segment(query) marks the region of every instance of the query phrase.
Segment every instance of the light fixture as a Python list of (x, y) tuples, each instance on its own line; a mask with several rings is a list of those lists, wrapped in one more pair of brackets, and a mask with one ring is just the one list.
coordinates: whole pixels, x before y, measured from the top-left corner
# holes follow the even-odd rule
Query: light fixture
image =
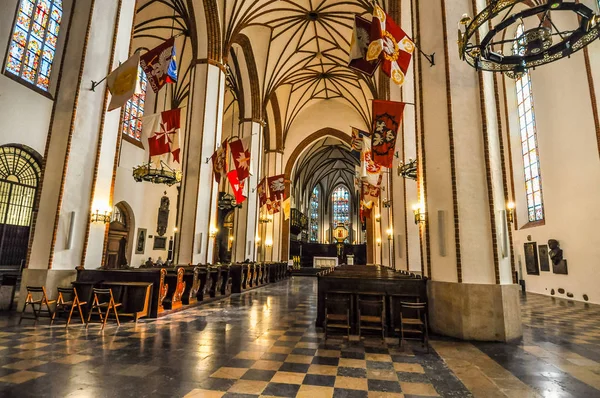
[(259, 223), (263, 224), (272, 222), (273, 220), (273, 215), (271, 214), (261, 214), (259, 218)]
[(424, 223), (426, 222), (426, 211), (425, 213), (421, 204), (416, 204), (411, 208), (413, 209), (415, 224)]
[(261, 239), (259, 235), (256, 235), (255, 238), (255, 243), (256, 245), (260, 245)]
[[(528, 69), (553, 62), (566, 57), (587, 46), (600, 36), (599, 17), (589, 7), (577, 1), (557, 0), (538, 1), (533, 7), (514, 7), (519, 3), (524, 3), (524, 0), (507, 0), (505, 1), (490, 1), (488, 6), (472, 19), (466, 13), (459, 22), (458, 43), (460, 58), (478, 70), (501, 72), (512, 78), (518, 78)], [(504, 39), (512, 36), (516, 25), (528, 19), (536, 19), (539, 23), (525, 25), (529, 27), (520, 36), (513, 39)], [(559, 11), (563, 14), (571, 13), (572, 17), (561, 15), (561, 20), (571, 20), (571, 26), (561, 25), (561, 29), (557, 28), (551, 15), (555, 11)], [(479, 31), (483, 28), (488, 32), (480, 38)]]
[(101, 200), (95, 199), (92, 205), (92, 209), (96, 209), (91, 212), (91, 222), (106, 223), (110, 223), (112, 214), (111, 208), (107, 202)]
[(376, 241), (377, 245), (380, 246), (381, 246), (382, 240), (381, 242), (381, 238), (377, 238)]
[(393, 228), (391, 227), (386, 230), (386, 231), (388, 239), (388, 240), (392, 240), (393, 238)]
[(507, 222), (512, 224), (514, 221), (514, 212), (515, 206), (514, 202), (511, 202), (507, 203)]
[(272, 239), (269, 238), (265, 240), (265, 245), (267, 248), (271, 248), (273, 246), (273, 242)]
[(95, 212), (91, 212), (91, 222), (108, 223), (110, 222), (111, 218), (112, 212), (106, 210), (102, 212), (99, 211), (101, 210), (96, 209)]
[(211, 238), (215, 238), (217, 236), (218, 230), (214, 225), (211, 225), (209, 229), (209, 237)]
[(178, 228), (176, 227), (174, 227), (173, 230), (174, 233), (177, 233), (178, 232)]
[(230, 236), (229, 237), (229, 241), (232, 242), (234, 241), (234, 236), (232, 235)]
[(377, 214), (375, 217), (375, 221), (377, 222), (381, 222), (381, 214)]
[(164, 184), (171, 186), (181, 182), (182, 176), (181, 171), (169, 167), (165, 162), (161, 161), (159, 167), (156, 167), (152, 162), (138, 166), (133, 169), (133, 177), (136, 182), (149, 182), (157, 184)]

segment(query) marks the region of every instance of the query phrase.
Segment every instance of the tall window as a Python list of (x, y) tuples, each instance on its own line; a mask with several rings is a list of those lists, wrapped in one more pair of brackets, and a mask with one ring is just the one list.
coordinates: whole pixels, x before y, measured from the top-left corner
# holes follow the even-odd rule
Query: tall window
[(122, 133), (136, 140), (140, 141), (142, 132), (142, 119), (144, 112), (145, 102), (146, 98), (147, 80), (146, 74), (142, 70), (141, 66), (138, 71), (141, 88), (141, 93), (132, 97), (132, 98), (127, 101), (124, 114), (122, 128)]
[[(523, 75), (516, 80), (516, 89), (521, 142), (522, 144), (522, 153), (524, 164), (524, 172), (529, 222), (540, 221), (544, 219), (544, 212), (542, 194), (542, 185), (536, 131), (536, 127), (534, 107), (531, 78), (529, 73), (526, 70)], [(516, 39), (513, 46), (513, 52), (523, 54), (525, 50), (523, 36), (524, 28), (522, 23), (517, 28)]]
[(5, 70), (10, 73), (17, 76), (43, 90), (47, 92), (50, 83), (49, 79), (53, 61), (55, 56), (57, 40), (62, 16), (62, 0), (21, 0), (17, 14), (8, 54)]
[(319, 242), (319, 200), (320, 192), (318, 184), (313, 190), (311, 197), (309, 213), (310, 217), (310, 242)]
[(344, 187), (339, 185), (334, 191), (332, 195), (333, 223), (333, 228), (335, 228), (337, 224), (350, 223), (350, 196), (349, 191)]

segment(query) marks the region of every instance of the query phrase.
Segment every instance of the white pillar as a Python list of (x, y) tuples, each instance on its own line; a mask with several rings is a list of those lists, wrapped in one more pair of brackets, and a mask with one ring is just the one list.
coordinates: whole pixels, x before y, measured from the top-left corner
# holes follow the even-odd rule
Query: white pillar
[(225, 73), (220, 67), (210, 64), (197, 64), (194, 69), (190, 98), (188, 104), (190, 111), (189, 124), (186, 131), (183, 173), (184, 177), (182, 184), (180, 212), (180, 222), (179, 263), (209, 263), (213, 262), (214, 239), (209, 236), (210, 226), (216, 227), (218, 186), (214, 179), (212, 165), (209, 159), (221, 143), (225, 80)]
[(119, 125), (120, 111), (106, 112), (109, 96), (105, 81), (91, 91), (92, 81), (99, 81), (117, 66), (119, 62), (127, 60), (135, 2), (131, 0), (104, 3), (99, 1), (82, 0), (73, 9), (72, 25), (68, 27), (69, 38), (66, 42), (65, 57), (61, 67), (52, 120), (49, 131), (45, 163), (41, 186), (39, 214), (36, 221), (27, 269), (24, 273), (22, 286), (29, 284), (44, 284), (52, 295), (57, 285), (67, 285), (75, 276), (74, 268), (82, 265), (93, 269), (102, 265), (104, 235), (107, 223), (90, 223), (90, 212), (97, 209), (102, 212), (111, 210), (110, 193), (117, 141), (120, 137)]
[(428, 285), (432, 328), (439, 333), (467, 339), (506, 341), (522, 335), (520, 316), (518, 289), (511, 279), (499, 276), (510, 275), (510, 260), (501, 259), (498, 232), (504, 221), (497, 213), (506, 205), (502, 187), (502, 170), (499, 160), (498, 127), (496, 121), (493, 80), (491, 75), (479, 73), (459, 59), (457, 46), (451, 43), (456, 36), (456, 23), (465, 12), (473, 14), (470, 0), (453, 1), (443, 1), (436, 7), (425, 7), (419, 2), (414, 2), (417, 31), (421, 48), (429, 53), (436, 52), (436, 65), (432, 68), (423, 57), (418, 55), (419, 87), (418, 110), (422, 122), (419, 128), (419, 142), (423, 150), (418, 152), (421, 171), (422, 196), (427, 214), (427, 220), (424, 226), (426, 273), (432, 280)]

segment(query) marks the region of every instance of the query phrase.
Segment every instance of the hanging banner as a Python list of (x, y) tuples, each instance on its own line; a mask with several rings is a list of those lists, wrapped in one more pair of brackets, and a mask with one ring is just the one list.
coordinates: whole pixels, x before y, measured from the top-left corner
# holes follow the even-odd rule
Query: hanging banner
[(406, 74), (411, 61), (415, 46), (406, 34), (380, 6), (375, 5), (373, 13), (373, 18), (371, 26), (371, 41), (367, 51), (366, 60), (370, 61), (378, 59), (382, 61), (382, 70), (395, 84), (400, 85), (404, 84)]
[(139, 78), (139, 69), (140, 57), (137, 52), (108, 75), (107, 80), (107, 86), (112, 96), (107, 110), (110, 111), (122, 107), (133, 95), (142, 93)]
[(214, 153), (211, 158), (213, 166), (213, 170), (215, 181), (219, 184), (222, 177), (226, 175), (227, 169), (227, 159), (228, 155), (227, 146), (227, 141), (224, 141), (221, 146), (221, 147), (217, 149)]
[(402, 120), (405, 103), (401, 102), (377, 100), (373, 100), (372, 108), (373, 114), (373, 133), (371, 137), (371, 157), (374, 163), (387, 168), (392, 168), (395, 151), (397, 132)]
[(242, 181), (250, 176), (250, 166), (251, 162), (250, 153), (250, 140), (251, 136), (243, 139), (237, 139), (229, 142), (229, 147), (232, 157), (239, 179)]
[(371, 37), (371, 22), (366, 19), (359, 16), (355, 15), (354, 27), (351, 39), (351, 45), (349, 53), (349, 67), (371, 77), (381, 62), (378, 58), (368, 61), (366, 57), (370, 43), (377, 38)]
[(177, 83), (177, 74), (176, 55), (174, 38), (170, 38), (160, 45), (149, 51), (140, 57), (140, 66), (144, 71), (153, 90), (156, 94), (166, 83)]
[(283, 200), (285, 195), (285, 175), (283, 174), (272, 176), (273, 177), (268, 177), (269, 197), (270, 200), (273, 201)]

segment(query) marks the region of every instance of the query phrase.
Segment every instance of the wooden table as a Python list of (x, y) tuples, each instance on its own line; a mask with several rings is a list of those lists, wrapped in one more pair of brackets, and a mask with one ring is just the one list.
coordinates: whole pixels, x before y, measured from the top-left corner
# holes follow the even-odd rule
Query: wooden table
[(130, 316), (134, 318), (136, 322), (139, 318), (148, 316), (149, 312), (150, 299), (151, 295), (152, 283), (148, 282), (136, 282), (107, 281), (99, 283), (101, 286), (112, 290), (115, 301), (122, 303), (122, 308), (118, 316)]

